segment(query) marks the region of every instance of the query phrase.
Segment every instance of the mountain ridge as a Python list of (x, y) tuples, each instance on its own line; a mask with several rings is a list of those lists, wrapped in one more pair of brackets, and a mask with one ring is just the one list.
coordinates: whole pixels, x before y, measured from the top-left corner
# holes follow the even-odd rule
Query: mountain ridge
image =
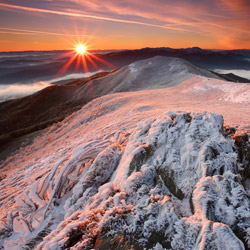
[[(162, 57), (158, 56), (153, 58), (135, 62), (129, 66), (117, 70), (112, 73), (98, 73), (91, 77), (80, 80), (75, 80), (66, 84), (50, 86), (32, 95), (3, 103), (0, 103), (0, 111), (6, 114), (4, 118), (0, 122), (0, 145), (2, 147), (13, 139), (46, 127), (65, 118), (66, 116), (79, 109), (84, 105), (95, 98), (107, 94), (119, 92), (161, 88), (173, 86), (189, 78), (194, 74), (198, 74), (211, 77), (217, 78), (219, 77), (203, 69), (199, 69), (182, 59)], [(138, 67), (137, 72), (131, 72), (133, 67)]]

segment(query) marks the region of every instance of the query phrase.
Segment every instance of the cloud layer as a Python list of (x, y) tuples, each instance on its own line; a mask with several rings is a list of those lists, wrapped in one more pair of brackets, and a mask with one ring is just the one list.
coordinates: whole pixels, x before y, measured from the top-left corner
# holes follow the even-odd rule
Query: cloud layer
[(0, 102), (22, 97), (32, 94), (46, 87), (50, 86), (50, 84), (45, 82), (40, 82), (36, 83), (27, 85), (23, 84), (3, 85), (1, 85), (0, 94)]

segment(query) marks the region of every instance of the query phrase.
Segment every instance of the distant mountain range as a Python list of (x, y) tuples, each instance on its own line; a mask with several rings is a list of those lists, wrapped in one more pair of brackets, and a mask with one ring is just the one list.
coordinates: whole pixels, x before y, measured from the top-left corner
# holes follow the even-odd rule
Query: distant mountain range
[[(160, 48), (147, 48), (135, 50), (127, 50), (110, 52), (108, 51), (103, 52), (95, 51), (94, 55), (100, 59), (91, 58), (96, 64), (92, 64), (87, 58), (87, 65), (89, 73), (98, 70), (111, 71), (117, 68), (125, 66), (133, 62), (157, 56), (178, 57), (186, 60), (198, 67), (210, 70), (221, 69), (233, 69), (250, 70), (250, 50), (226, 50), (222, 51), (210, 50), (204, 50), (197, 47), (192, 48), (182, 49)], [(0, 53), (0, 84), (21, 83), (29, 83), (42, 80), (45, 81), (50, 80), (56, 77), (60, 71), (70, 59), (68, 51), (42, 51), (40, 52), (18, 52)], [(77, 59), (65, 70), (64, 74), (70, 74), (76, 71), (77, 65)], [(77, 72), (84, 72), (83, 67), (80, 67)]]

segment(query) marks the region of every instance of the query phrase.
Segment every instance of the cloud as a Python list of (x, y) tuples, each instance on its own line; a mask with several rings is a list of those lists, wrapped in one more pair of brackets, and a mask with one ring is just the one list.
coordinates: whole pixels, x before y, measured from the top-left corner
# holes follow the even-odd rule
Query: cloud
[[(176, 41), (185, 45), (185, 38), (193, 43), (210, 45), (214, 46), (237, 47), (249, 46), (243, 42), (239, 45), (237, 37), (248, 37), (250, 33), (249, 28), (250, 18), (249, 20), (250, 4), (248, 0), (187, 0), (178, 0), (174, 1), (170, 0), (136, 0), (125, 0), (121, 1), (113, 0), (108, 0), (104, 1), (98, 0), (60, 0), (55, 2), (48, 0), (35, 0), (28, 3), (24, 0), (18, 1), (19, 5), (16, 5), (16, 1), (12, 0), (5, 0), (6, 3), (0, 3), (0, 9), (12, 11), (21, 11), (29, 12), (33, 14), (50, 14), (73, 18), (80, 20), (86, 21), (87, 18), (89, 22), (96, 21), (101, 21), (125, 24), (129, 25), (123, 27), (127, 37), (133, 33), (133, 29), (138, 25), (148, 27), (167, 30), (162, 34), (169, 35), (166, 39), (171, 36), (182, 39), (182, 42)], [(232, 37), (229, 43), (225, 37)], [(110, 24), (105, 27), (113, 27)], [(26, 32), (19, 30), (18, 32)], [(37, 34), (40, 34), (38, 30)]]
[(3, 85), (0, 86), (0, 102), (17, 98), (23, 97), (34, 93), (42, 89), (51, 85), (52, 84), (50, 84), (46, 82), (40, 82), (36, 83), (27, 85), (21, 84)]
[[(188, 30), (192, 32), (197, 39), (197, 34), (200, 36), (223, 46), (223, 41), (225, 41), (225, 46), (233, 48), (239, 46), (249, 46), (238, 37), (249, 37), (250, 31), (249, 32), (250, 17), (249, 19), (250, 3), (248, 0), (202, 0), (198, 1), (194, 0), (187, 1), (181, 0), (172, 1), (168, 0), (157, 0), (153, 1), (149, 0), (126, 0), (122, 1), (110, 0), (105, 1), (93, 0), (85, 0), (84, 2), (79, 0), (70, 0), (86, 7), (93, 12), (104, 13), (109, 13), (109, 15), (117, 15), (124, 17), (140, 20), (148, 20), (159, 23), (165, 26)], [(226, 41), (225, 37), (231, 37), (230, 42)], [(247, 17), (245, 15), (248, 10)], [(242, 16), (243, 11), (245, 14)]]
[(0, 3), (0, 8), (5, 9), (14, 9), (32, 12), (42, 13), (59, 15), (64, 16), (74, 17), (81, 18), (87, 18), (100, 20), (105, 21), (117, 22), (130, 24), (134, 24), (148, 26), (159, 28), (168, 29), (172, 29), (176, 30), (176, 29), (180, 30), (180, 28), (166, 26), (164, 25), (160, 25), (149, 23), (136, 21), (123, 19), (113, 18), (100, 16), (84, 14), (81, 13), (69, 12), (62, 11), (52, 10), (37, 8), (23, 6), (13, 5), (8, 4)]
[[(220, 12), (216, 13), (216, 1), (203, 0), (198, 2), (193, 0), (189, 2), (179, 0), (174, 2), (169, 0), (157, 0), (153, 2), (148, 0), (140, 0), (136, 1), (128, 0), (121, 1), (109, 0), (105, 1), (95, 0), (87, 0), (83, 1), (75, 0), (69, 0), (67, 3), (67, 9), (65, 2), (61, 0), (56, 10), (47, 9), (50, 7), (56, 7), (49, 1), (42, 1), (47, 8), (39, 8), (8, 4), (0, 4), (0, 8), (26, 11), (36, 13), (52, 14), (78, 18), (85, 18), (106, 21), (140, 25), (172, 30), (200, 33), (204, 33), (202, 25), (213, 25), (215, 19), (221, 21), (222, 21), (228, 18)], [(71, 8), (68, 7), (71, 2)]]
[(227, 70), (219, 69), (215, 69), (216, 72), (224, 74), (232, 73), (239, 76), (250, 80), (250, 70)]
[[(5, 27), (0, 27), (0, 33), (15, 34), (23, 34), (32, 35), (36, 34), (41, 35), (47, 34), (46, 35), (65, 36), (65, 33), (61, 33), (49, 32), (37, 30), (22, 29), (18, 29)], [(80, 35), (71, 34), (66, 34), (69, 36), (78, 36)], [(91, 36), (85, 34), (83, 35), (80, 36)], [(90, 35), (92, 36), (94, 35)]]
[(81, 73), (76, 73), (70, 74), (57, 78), (55, 78), (46, 82), (42, 81), (37, 82), (32, 84), (18, 84), (4, 85), (0, 85), (0, 102), (22, 97), (32, 94), (46, 87), (53, 85), (52, 83), (55, 83), (59, 81), (76, 79), (86, 77), (88, 77), (97, 73), (101, 71), (95, 71), (97, 72)]
[(150, 19), (155, 21), (164, 23), (166, 25), (181, 25), (187, 23), (194, 23), (211, 19), (215, 18), (226, 18), (222, 13), (216, 11), (217, 6), (216, 1), (184, 1), (179, 0), (175, 1), (165, 0), (157, 0), (153, 1), (149, 0), (139, 0), (135, 1), (129, 0), (121, 1), (109, 0), (105, 1), (95, 0), (85, 0), (84, 2), (77, 0), (70, 0), (79, 4), (82, 2), (82, 7), (87, 8), (89, 12), (104, 13), (111, 15), (118, 15), (123, 16), (127, 18), (141, 18)]
[(241, 10), (239, 11), (246, 12), (249, 16), (250, 8), (250, 4), (249, 0), (222, 0), (223, 3), (232, 8), (232, 10)]
[(70, 80), (74, 79), (85, 78), (96, 74), (102, 71), (94, 71), (96, 72), (80, 73), (75, 73), (66, 75), (61, 77), (55, 78), (51, 80), (47, 81), (50, 83), (55, 83), (59, 81)]

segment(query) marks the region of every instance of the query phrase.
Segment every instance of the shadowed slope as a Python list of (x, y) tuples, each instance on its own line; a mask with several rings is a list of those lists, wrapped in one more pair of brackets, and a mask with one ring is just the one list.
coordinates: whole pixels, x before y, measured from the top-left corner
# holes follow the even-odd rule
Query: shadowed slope
[(0, 147), (14, 139), (21, 136), (47, 127), (55, 122), (62, 120), (66, 116), (79, 109), (90, 100), (84, 96), (78, 96), (78, 89), (92, 79), (102, 77), (110, 73), (103, 72), (90, 77), (72, 81), (69, 83), (62, 85), (54, 85), (43, 89), (29, 96), (0, 103), (0, 113), (5, 115), (1, 116), (0, 127)]

